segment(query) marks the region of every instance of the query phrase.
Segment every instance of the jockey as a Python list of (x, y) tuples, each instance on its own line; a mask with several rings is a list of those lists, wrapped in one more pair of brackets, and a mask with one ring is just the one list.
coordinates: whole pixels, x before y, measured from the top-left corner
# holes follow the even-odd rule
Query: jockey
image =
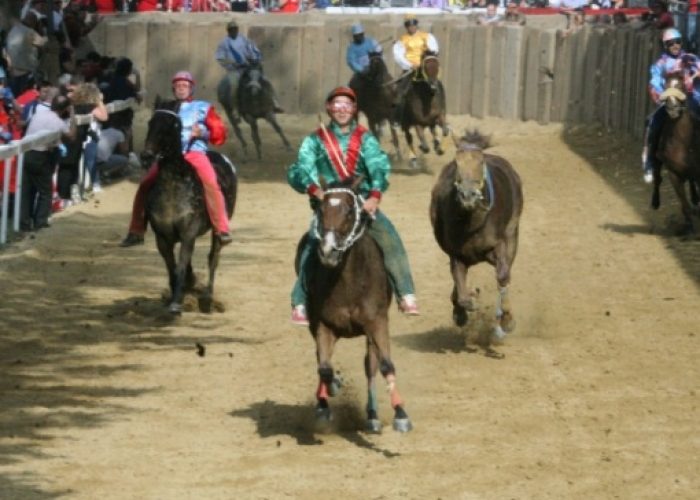
[[(385, 265), (401, 311), (409, 315), (419, 315), (412, 278), (406, 252), (397, 231), (387, 217), (377, 209), (383, 193), (388, 187), (388, 178), (391, 166), (389, 160), (373, 134), (357, 123), (356, 95), (349, 87), (339, 87), (330, 92), (326, 100), (326, 110), (331, 119), (329, 126), (321, 128), (304, 138), (299, 150), (297, 161), (288, 168), (287, 177), (289, 183), (297, 192), (309, 194), (313, 205), (325, 195), (318, 180), (322, 177), (329, 182), (340, 180), (354, 174), (363, 176), (360, 192), (364, 199), (363, 210), (374, 218), (367, 230), (382, 250)], [(311, 236), (301, 252), (298, 277), (292, 291), (292, 323), (303, 326), (308, 325), (306, 310), (307, 293), (306, 288), (307, 277), (315, 265), (314, 254), (318, 241)]]
[(667, 117), (663, 95), (667, 74), (681, 71), (685, 74), (686, 90), (691, 97), (690, 102), (691, 109), (697, 117), (698, 104), (700, 100), (700, 88), (693, 84), (693, 80), (700, 70), (700, 60), (693, 54), (684, 52), (681, 47), (682, 39), (681, 34), (676, 28), (668, 28), (662, 32), (662, 39), (664, 47), (664, 52), (661, 56), (650, 68), (650, 80), (648, 86), (650, 97), (657, 107), (647, 120), (648, 124), (645, 139), (643, 158), (644, 179), (648, 184), (653, 181), (653, 169), (658, 163), (656, 152), (662, 129)]
[[(220, 65), (227, 71), (233, 95), (237, 96), (239, 82), (243, 73), (249, 66), (262, 64), (262, 55), (255, 43), (243, 35), (239, 34), (239, 27), (236, 21), (232, 20), (227, 25), (227, 30), (228, 36), (223, 39), (219, 44), (215, 53), (215, 58)], [(284, 113), (283, 109), (279, 106), (276, 95), (273, 94), (273, 98), (275, 107), (274, 111), (277, 113)]]
[[(190, 164), (202, 183), (206, 206), (213, 228), (223, 246), (232, 241), (228, 225), (228, 219), (224, 197), (218, 182), (215, 170), (206, 154), (209, 142), (215, 145), (224, 144), (226, 137), (226, 127), (212, 105), (205, 101), (193, 99), (195, 81), (190, 72), (180, 70), (172, 78), (172, 89), (178, 104), (177, 112), (182, 122), (181, 146), (184, 157)], [(158, 172), (158, 164), (154, 162), (141, 182), (134, 200), (131, 220), (127, 237), (121, 242), (120, 246), (127, 247), (143, 243), (146, 226), (145, 211), (145, 197), (156, 180)]]
[(353, 40), (349, 45), (346, 52), (346, 62), (354, 74), (365, 73), (369, 65), (369, 53), (382, 53), (382, 47), (373, 37), (365, 36), (364, 29), (361, 23), (352, 24), (351, 31)]
[(438, 43), (435, 37), (431, 33), (418, 30), (418, 20), (414, 14), (407, 14), (404, 18), (404, 26), (406, 31), (393, 46), (393, 53), (394, 59), (403, 71), (402, 77), (400, 78), (398, 86), (398, 100), (396, 108), (397, 112), (394, 122), (398, 124), (401, 111), (400, 104), (410, 85), (410, 81), (409, 74), (413, 74), (420, 79), (420, 68), (423, 56), (428, 51), (437, 55), (439, 51)]

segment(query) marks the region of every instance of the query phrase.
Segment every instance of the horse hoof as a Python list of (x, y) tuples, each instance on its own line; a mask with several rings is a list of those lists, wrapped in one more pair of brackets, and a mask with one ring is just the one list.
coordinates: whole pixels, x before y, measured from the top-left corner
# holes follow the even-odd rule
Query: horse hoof
[(382, 430), (382, 424), (380, 420), (376, 419), (368, 419), (366, 423), (366, 431), (370, 433), (377, 434), (381, 434)]
[(212, 311), (213, 301), (211, 297), (205, 297), (200, 297), (198, 301), (199, 303), (198, 305), (200, 312), (207, 313), (211, 313)]
[(505, 338), (507, 334), (500, 325), (496, 325), (492, 333), (491, 340), (493, 342), (502, 342)]
[(505, 317), (501, 318), (500, 324), (504, 332), (509, 333), (513, 332), (514, 331), (516, 326), (516, 322), (512, 316), (508, 316), (504, 315), (504, 316)]
[(317, 407), (315, 411), (315, 431), (321, 433), (327, 433), (331, 431), (332, 427), (331, 425), (333, 420), (332, 415), (330, 408), (319, 408)]
[(416, 158), (411, 158), (409, 161), (409, 167), (412, 169), (417, 169), (418, 167), (418, 162)]
[(413, 428), (412, 424), (409, 418), (395, 418), (393, 421), (393, 430), (398, 432), (405, 433), (411, 431)]
[(425, 154), (429, 153), (430, 150), (429, 147), (421, 145), (420, 144), (419, 149), (420, 151)]
[(182, 305), (181, 305), (177, 303), (171, 303), (169, 307), (169, 312), (173, 315), (180, 316), (182, 313)]
[(468, 316), (466, 311), (462, 308), (453, 308), (453, 320), (456, 326), (463, 327), (467, 324), (468, 320)]
[(329, 395), (332, 397), (338, 395), (343, 385), (343, 382), (341, 378), (335, 377), (334, 377), (332, 382), (329, 387)]
[(444, 155), (444, 150), (441, 148), (436, 148), (435, 153), (440, 156)]

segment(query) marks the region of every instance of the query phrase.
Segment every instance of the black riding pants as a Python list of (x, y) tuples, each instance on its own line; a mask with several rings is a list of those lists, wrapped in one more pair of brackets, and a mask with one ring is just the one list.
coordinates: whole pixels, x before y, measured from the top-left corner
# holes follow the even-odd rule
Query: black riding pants
[(48, 151), (28, 151), (25, 155), (21, 194), (22, 198), (20, 227), (23, 232), (48, 226), (48, 220), (51, 211), (52, 189), (52, 177), (54, 169), (55, 154)]

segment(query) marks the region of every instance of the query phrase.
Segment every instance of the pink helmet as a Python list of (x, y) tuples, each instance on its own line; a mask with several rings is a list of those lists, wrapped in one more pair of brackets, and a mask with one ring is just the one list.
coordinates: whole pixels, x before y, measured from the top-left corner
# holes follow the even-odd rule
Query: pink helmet
[(665, 42), (676, 39), (681, 39), (682, 37), (681, 33), (676, 29), (674, 28), (669, 28), (665, 30), (664, 29), (662, 36), (662, 41)]
[(187, 81), (193, 86), (195, 85), (195, 81), (191, 73), (187, 71), (177, 71), (179, 72), (175, 73), (171, 80), (172, 85), (173, 84), (178, 81)]

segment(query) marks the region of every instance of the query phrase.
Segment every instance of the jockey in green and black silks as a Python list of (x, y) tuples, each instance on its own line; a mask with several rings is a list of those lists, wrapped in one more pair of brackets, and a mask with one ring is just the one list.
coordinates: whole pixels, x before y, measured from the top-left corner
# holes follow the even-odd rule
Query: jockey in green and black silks
[[(382, 250), (387, 271), (400, 308), (404, 313), (418, 315), (415, 291), (405, 248), (393, 224), (378, 208), (383, 193), (389, 187), (388, 178), (391, 167), (388, 157), (373, 134), (356, 122), (356, 96), (349, 87), (337, 87), (326, 98), (326, 109), (331, 119), (329, 126), (320, 128), (305, 138), (300, 146), (297, 161), (288, 168), (287, 176), (289, 184), (298, 192), (308, 194), (313, 199), (323, 199), (323, 191), (320, 184), (321, 176), (329, 183), (356, 175), (363, 176), (360, 193), (363, 198), (363, 210), (375, 218), (367, 230)], [(317, 263), (315, 254), (318, 242), (310, 231), (307, 244), (301, 252), (299, 274), (292, 291), (292, 322), (299, 325), (306, 325), (307, 277)]]
[(667, 76), (672, 73), (682, 72), (685, 80), (685, 90), (689, 97), (689, 107), (696, 120), (699, 116), (700, 102), (700, 90), (695, 82), (696, 78), (700, 72), (700, 61), (696, 55), (682, 51), (682, 35), (676, 28), (668, 28), (662, 32), (662, 40), (664, 47), (664, 53), (650, 66), (650, 80), (648, 86), (650, 96), (657, 107), (647, 120), (643, 158), (644, 179), (648, 184), (653, 181), (652, 173), (655, 167), (659, 167), (656, 155), (662, 129), (668, 115), (665, 106), (664, 93)]

